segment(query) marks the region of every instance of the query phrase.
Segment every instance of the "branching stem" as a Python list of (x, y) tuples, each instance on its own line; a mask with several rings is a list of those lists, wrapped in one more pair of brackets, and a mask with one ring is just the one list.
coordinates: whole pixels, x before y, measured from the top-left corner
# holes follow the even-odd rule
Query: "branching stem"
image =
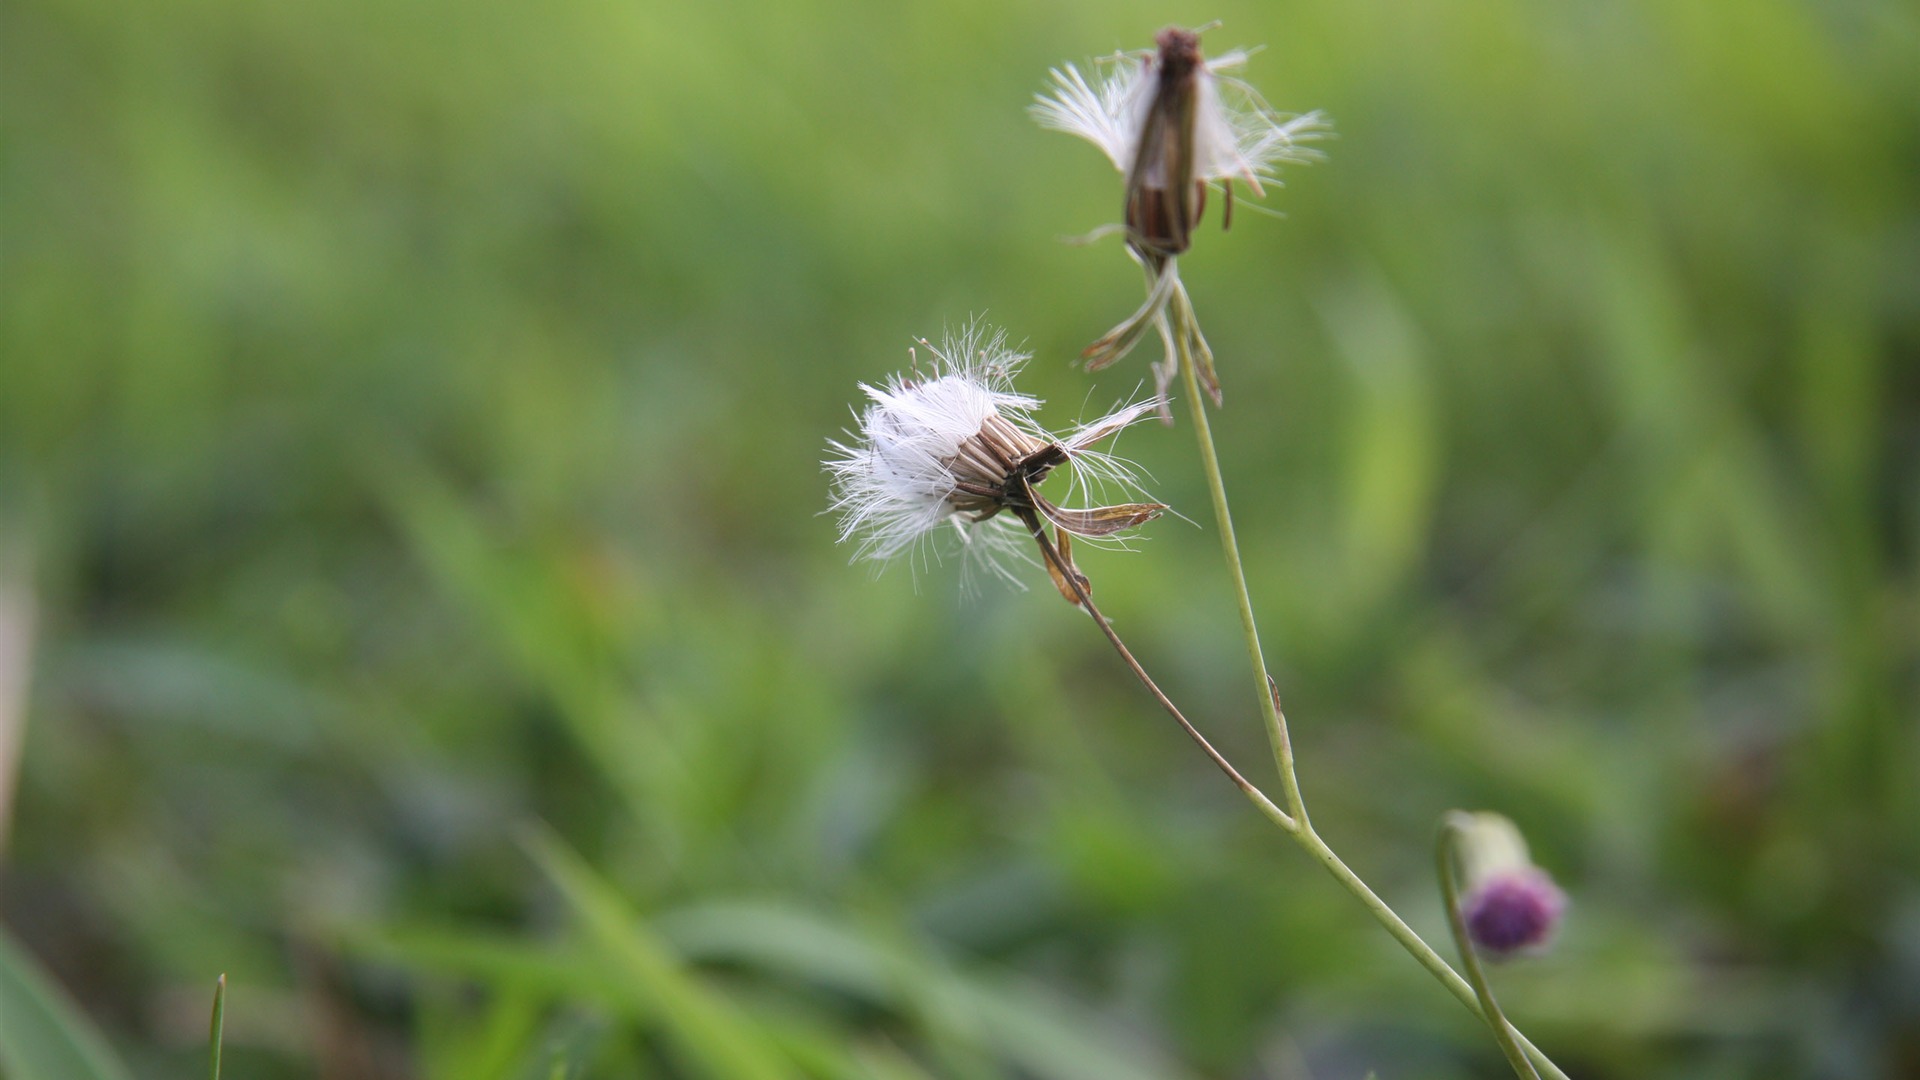
[[(1565, 1073), (1515, 1029), (1467, 982), (1349, 867), (1315, 831), (1308, 816), (1296, 772), (1288, 731), (1275, 683), (1267, 669), (1200, 384), (1194, 352), (1207, 349), (1184, 285), (1176, 281), (1160, 324), (1162, 335), (1173, 347), (1182, 374), (1196, 438), (1215, 513), (1225, 559), (1235, 591), (1250, 662), (1254, 671), (1261, 709), (1276, 766), (1282, 781), (1289, 820), (1297, 824), (1286, 830), (1334, 879), (1361, 903), (1388, 932), (1459, 1001), (1502, 1036), (1511, 1035), (1511, 1044), (1541, 1068), (1551, 1080), (1569, 1080)], [(1510, 1042), (1502, 1039), (1503, 1051)]]
[(1040, 547), (1044, 557), (1074, 593), (1080, 606), (1086, 611), (1136, 678), (1202, 751), (1263, 814), (1290, 833), (1297, 830), (1295, 820), (1241, 774), (1192, 724), (1145, 670), (1092, 600), (1078, 573), (1066, 561), (1046, 533), (1044, 524), (1035, 511), (1023, 509), (1017, 511)]

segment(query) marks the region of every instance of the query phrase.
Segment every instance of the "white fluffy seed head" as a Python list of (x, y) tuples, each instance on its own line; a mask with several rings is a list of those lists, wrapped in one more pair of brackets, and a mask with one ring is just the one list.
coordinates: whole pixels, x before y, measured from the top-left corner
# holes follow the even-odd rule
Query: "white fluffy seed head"
[[(1194, 176), (1203, 181), (1243, 180), (1259, 194), (1262, 180), (1275, 180), (1278, 164), (1313, 160), (1320, 154), (1302, 144), (1323, 135), (1328, 128), (1320, 112), (1291, 116), (1275, 113), (1249, 84), (1221, 73), (1244, 65), (1249, 53), (1237, 50), (1202, 62), (1196, 72), (1198, 95), (1194, 126)], [(1098, 61), (1106, 68), (1095, 88), (1072, 63), (1051, 70), (1052, 93), (1037, 95), (1031, 111), (1040, 126), (1082, 137), (1102, 150), (1118, 170), (1125, 174), (1133, 165), (1157, 87), (1159, 54), (1151, 50), (1117, 55)]]
[(858, 541), (856, 556), (887, 560), (904, 553), (951, 519), (958, 523), (961, 541), (985, 540), (997, 548), (993, 534), (1006, 534), (1014, 526), (1010, 539), (1019, 540), (1018, 524), (1009, 520), (977, 523), (991, 528), (968, 528), (952, 500), (958, 481), (951, 464), (964, 442), (976, 436), (989, 419), (998, 415), (1020, 429), (1039, 435), (1030, 418), (1040, 401), (1011, 391), (1011, 376), (1027, 358), (1006, 348), (1004, 335), (971, 326), (933, 348), (934, 370), (927, 376), (895, 374), (882, 386), (860, 385), (871, 404), (859, 412), (856, 439), (852, 444), (832, 443), (836, 455), (824, 463), (833, 479), (833, 510), (840, 515), (840, 541)]
[(981, 478), (963, 461), (963, 446), (978, 449), (980, 433), (990, 425), (1004, 437), (1029, 449), (1058, 444), (1073, 467), (1073, 487), (1116, 485), (1136, 490), (1134, 471), (1125, 461), (1089, 449), (1092, 445), (1154, 411), (1157, 401), (1135, 403), (1055, 439), (1032, 420), (1040, 400), (1013, 391), (1011, 379), (1029, 357), (1008, 347), (1004, 333), (974, 324), (948, 335), (939, 347), (923, 341), (935, 361), (931, 372), (891, 376), (882, 386), (860, 385), (870, 403), (856, 412), (857, 424), (849, 443), (831, 442), (832, 455), (823, 463), (832, 480), (832, 511), (839, 515), (840, 541), (857, 543), (856, 557), (884, 561), (909, 553), (941, 551), (927, 542), (936, 536), (953, 536), (968, 570), (981, 568), (1017, 582), (1008, 568), (1009, 561), (1025, 559), (1032, 538), (1015, 514), (981, 514), (980, 500), (959, 489), (963, 478)]

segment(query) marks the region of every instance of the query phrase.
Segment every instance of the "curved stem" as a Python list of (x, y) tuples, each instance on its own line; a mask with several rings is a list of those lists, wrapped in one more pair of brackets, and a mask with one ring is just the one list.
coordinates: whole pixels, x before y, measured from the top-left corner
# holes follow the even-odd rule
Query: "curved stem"
[(1255, 673), (1261, 711), (1290, 814), (1304, 826), (1309, 820), (1298, 782), (1285, 718), (1265, 661), (1218, 460), (1197, 375), (1192, 343), (1201, 335), (1183, 284), (1176, 283), (1169, 305), (1174, 323), (1170, 331), (1162, 324), (1163, 335), (1172, 338), (1186, 389), (1190, 411), (1215, 513), (1223, 550), (1234, 589), (1250, 661)]
[(1297, 830), (1297, 822), (1240, 773), (1190, 722), (1145, 670), (1094, 603), (1076, 570), (1069, 565), (1046, 534), (1043, 524), (1035, 511), (1020, 509), (1019, 514), (1040, 547), (1044, 557), (1073, 592), (1080, 606), (1088, 613), (1132, 673), (1201, 750), (1265, 815), (1291, 834)]
[(1452, 932), (1466, 976), (1480, 1003), (1482, 1014), (1519, 1080), (1539, 1080), (1539, 1076), (1516, 1041), (1517, 1032), (1505, 1017), (1491, 991), (1470, 936), (1460, 907), (1454, 857), (1455, 842), (1467, 823), (1459, 811), (1452, 811), (1444, 818), (1436, 843), (1436, 868)]

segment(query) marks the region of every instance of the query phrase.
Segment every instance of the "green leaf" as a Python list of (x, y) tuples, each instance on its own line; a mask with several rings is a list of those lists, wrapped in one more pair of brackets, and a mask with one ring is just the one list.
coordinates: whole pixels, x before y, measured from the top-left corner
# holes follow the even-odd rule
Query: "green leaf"
[(0, 926), (0, 1074), (14, 1080), (132, 1080), (129, 1070), (115, 1055), (104, 1038), (65, 993), (14, 940), (6, 929)]

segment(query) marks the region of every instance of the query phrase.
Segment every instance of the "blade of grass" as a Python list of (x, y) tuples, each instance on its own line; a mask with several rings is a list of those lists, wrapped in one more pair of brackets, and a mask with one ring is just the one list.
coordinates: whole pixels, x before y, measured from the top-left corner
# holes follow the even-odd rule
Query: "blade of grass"
[(655, 1011), (688, 1063), (704, 1073), (725, 1080), (777, 1080), (798, 1075), (770, 1046), (765, 1032), (723, 998), (692, 976), (666, 944), (651, 932), (619, 893), (562, 843), (549, 834), (534, 832), (523, 838), (523, 844), (584, 925), (589, 937), (626, 976), (630, 988)]
[(452, 929), (436, 926), (398, 926), (345, 929), (334, 936), (343, 950), (359, 956), (421, 972), (479, 981), (499, 990), (550, 998), (585, 999), (610, 1009), (625, 1010), (632, 995), (623, 983), (614, 980), (601, 960), (582, 951), (479, 929)]
[(492, 989), (477, 1003), (469, 984), (416, 995), (414, 1053), (420, 1075), (427, 1080), (509, 1080), (527, 1076), (533, 1063), (543, 1060), (542, 1048), (548, 1041), (542, 1023), (549, 1009), (546, 999), (513, 989)]
[(750, 903), (715, 903), (676, 912), (661, 919), (662, 931), (683, 955), (743, 964), (760, 970), (802, 979), (966, 1035), (1016, 1067), (1017, 1073), (1050, 1080), (1164, 1080), (1185, 1075), (1144, 1044), (1131, 1041), (1090, 1015), (1078, 1014), (1071, 1005), (1019, 981), (956, 971), (939, 960), (821, 917), (787, 907)]
[(116, 1056), (106, 1040), (62, 990), (14, 940), (10, 932), (0, 926), (0, 1075), (19, 1080), (131, 1080), (131, 1072)]
[(209, 1042), (210, 1046), (210, 1080), (220, 1080), (226, 986), (226, 976), (223, 972), (217, 980), (210, 1024)]
[(452, 489), (422, 466), (403, 460), (382, 462), (376, 481), (394, 516), (421, 560), (449, 595), (489, 631), (501, 659), (551, 698), (557, 713), (588, 759), (601, 769), (606, 782), (632, 807), (634, 820), (652, 832), (651, 842), (667, 850), (678, 846), (673, 824), (679, 817), (666, 795), (679, 778), (679, 757), (612, 670), (600, 661), (605, 649), (596, 643), (549, 561), (497, 539)]
[[(485, 930), (454, 930), (441, 927), (392, 927), (348, 930), (336, 937), (342, 948), (358, 956), (403, 967), (417, 973), (480, 983), (497, 995), (528, 1008), (556, 1002), (590, 1002), (615, 1017), (640, 1020), (654, 1013), (615, 971), (604, 954), (572, 946), (558, 947)], [(887, 1041), (850, 1043), (845, 1028), (808, 1024), (795, 1015), (766, 1020), (768, 1036), (810, 1076), (851, 1080), (929, 1080), (903, 1052)], [(468, 1064), (481, 1058), (471, 1046), (428, 1055), (424, 1076), (461, 1077), (496, 1075)], [(483, 1030), (490, 1041), (498, 1035), (498, 1021), (490, 1016)]]

